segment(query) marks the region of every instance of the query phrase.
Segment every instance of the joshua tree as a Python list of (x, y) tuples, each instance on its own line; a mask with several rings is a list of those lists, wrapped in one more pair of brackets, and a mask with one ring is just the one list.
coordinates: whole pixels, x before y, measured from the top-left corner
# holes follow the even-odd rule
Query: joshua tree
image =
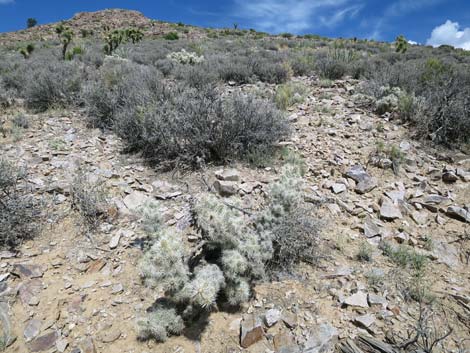
[(396, 43), (396, 52), (399, 53), (404, 53), (407, 51), (408, 47), (408, 43), (406, 39), (403, 35), (401, 35), (397, 37), (395, 41)]
[(34, 18), (28, 18), (27, 21), (27, 28), (31, 28), (37, 25), (37, 20)]
[(67, 27), (62, 24), (59, 24), (56, 28), (56, 32), (58, 36), (62, 43), (62, 57), (65, 61), (66, 57), (67, 49), (73, 38), (74, 33), (71, 29)]
[(27, 59), (29, 58), (31, 54), (34, 50), (35, 49), (33, 44), (28, 44), (27, 46), (20, 49), (19, 51), (21, 55), (23, 55), (24, 58)]

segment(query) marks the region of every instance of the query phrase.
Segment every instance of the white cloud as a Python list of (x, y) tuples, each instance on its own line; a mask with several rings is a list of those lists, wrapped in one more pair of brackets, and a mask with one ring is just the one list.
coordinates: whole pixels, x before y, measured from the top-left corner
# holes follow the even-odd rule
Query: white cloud
[(437, 27), (432, 31), (431, 36), (427, 41), (427, 45), (437, 46), (445, 44), (453, 46), (457, 48), (462, 48), (470, 51), (470, 28), (461, 29), (458, 23), (447, 20), (445, 23)]
[(353, 0), (262, 0), (258, 1), (248, 0), (235, 0), (236, 6), (235, 16), (249, 20), (258, 28), (265, 31), (274, 32), (292, 32), (297, 33), (320, 25), (325, 26), (333, 26), (347, 18), (357, 15), (361, 8), (358, 5), (352, 6), (338, 12), (333, 12), (333, 9), (337, 11), (339, 6), (345, 6), (350, 4)]
[(0, 0), (0, 5), (12, 3), (14, 3), (14, 0)]

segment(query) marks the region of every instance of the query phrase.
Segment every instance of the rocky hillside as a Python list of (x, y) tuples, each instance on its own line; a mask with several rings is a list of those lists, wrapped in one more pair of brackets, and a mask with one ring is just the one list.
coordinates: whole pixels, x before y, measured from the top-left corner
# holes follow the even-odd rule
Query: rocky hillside
[[(175, 30), (176, 26), (173, 24), (152, 20), (137, 11), (117, 9), (101, 10), (103, 11), (77, 13), (70, 19), (62, 22), (68, 26), (78, 35), (83, 31), (87, 31), (98, 38), (103, 34), (105, 25), (111, 29), (126, 28), (128, 27), (141, 29), (147, 36), (154, 36), (158, 37)], [(58, 23), (52, 23), (37, 26), (16, 32), (0, 33), (0, 44), (9, 44), (20, 43), (26, 41), (41, 41), (54, 40), (56, 36), (55, 28)], [(204, 30), (193, 27), (186, 27), (191, 29), (185, 33), (181, 33), (182, 37), (195, 38), (200, 37)]]
[[(465, 99), (440, 101), (439, 92), (452, 92), (452, 97), (465, 97), (466, 55), (412, 47), (406, 55), (379, 43), (333, 42), (309, 38), (255, 38), (221, 30), (216, 38), (196, 35), (189, 40), (152, 40), (154, 35), (176, 27), (151, 21), (134, 11), (108, 10), (100, 12), (78, 14), (66, 24), (75, 30), (86, 29), (98, 32), (104, 23), (121, 28), (131, 26), (145, 30), (143, 42), (122, 44), (112, 55), (104, 55), (98, 36), (80, 44), (83, 50), (64, 60), (55, 41), (37, 42), (35, 51), (24, 57), (6, 47), (0, 50), (0, 301), (0, 348), (8, 352), (36, 352), (99, 353), (111, 352), (286, 353), (342, 353), (470, 352), (470, 158), (466, 134), (468, 119)], [(52, 24), (4, 35), (0, 39), (8, 42), (54, 37)], [(448, 70), (442, 55), (451, 55), (459, 65)], [(431, 115), (437, 105), (445, 123)], [(445, 73), (455, 80), (439, 81)], [(204, 277), (207, 267), (212, 275)]]

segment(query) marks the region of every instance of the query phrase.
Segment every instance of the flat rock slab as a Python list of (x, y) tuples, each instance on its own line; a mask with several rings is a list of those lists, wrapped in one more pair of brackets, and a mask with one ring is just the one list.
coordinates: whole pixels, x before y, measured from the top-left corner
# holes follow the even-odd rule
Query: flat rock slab
[(349, 305), (347, 306), (357, 307), (368, 308), (369, 306), (366, 293), (360, 291), (348, 297), (344, 300), (344, 304)]
[(338, 340), (338, 330), (329, 324), (327, 323), (323, 323), (311, 331), (305, 344), (304, 353), (327, 353), (333, 351), (334, 347)]
[(380, 227), (370, 218), (369, 217), (365, 219), (363, 228), (364, 230), (364, 235), (368, 238), (373, 238), (373, 237), (381, 235), (382, 231)]
[(221, 196), (231, 196), (237, 193), (239, 189), (237, 183), (232, 181), (230, 181), (216, 180), (214, 183), (214, 187)]
[(149, 197), (143, 193), (138, 191), (134, 191), (125, 197), (123, 200), (124, 205), (130, 210), (137, 210), (137, 209), (148, 201)]
[(470, 212), (466, 210), (463, 208), (455, 206), (449, 206), (446, 213), (449, 217), (463, 222), (470, 223)]
[(29, 279), (39, 278), (43, 276), (43, 272), (42, 268), (38, 265), (26, 264), (15, 264), (13, 267), (12, 273), (20, 277), (21, 278), (31, 278)]
[(58, 338), (58, 333), (55, 331), (43, 335), (36, 338), (32, 341), (28, 343), (28, 350), (31, 352), (41, 352), (46, 351), (52, 348), (55, 344)]
[(381, 218), (388, 220), (400, 219), (403, 218), (402, 214), (398, 206), (395, 205), (390, 199), (386, 198), (384, 198), (380, 209), (380, 214)]
[(367, 314), (365, 315), (359, 316), (354, 319), (354, 323), (362, 327), (367, 329), (368, 328), (374, 323), (376, 319), (374, 315), (372, 314)]
[(377, 185), (377, 180), (373, 177), (369, 175), (361, 165), (355, 165), (348, 170), (344, 175), (354, 180), (357, 184), (355, 190), (357, 193), (362, 194), (366, 193), (374, 189)]
[(34, 338), (39, 335), (41, 329), (42, 323), (40, 320), (36, 319), (32, 319), (27, 323), (23, 333), (24, 337), (26, 341), (27, 342), (31, 341)]
[(27, 306), (31, 302), (32, 298), (36, 297), (37, 298), (41, 292), (43, 287), (42, 281), (38, 279), (34, 279), (32, 280), (26, 281), (21, 284), (20, 285), (18, 290), (20, 299), (23, 304), (23, 305)]
[(215, 175), (217, 179), (225, 181), (232, 181), (236, 182), (239, 181), (240, 177), (240, 175), (238, 171), (234, 169), (226, 169), (224, 170), (219, 170), (215, 172)]
[(240, 344), (243, 348), (247, 348), (252, 345), (259, 341), (263, 338), (264, 334), (262, 323), (260, 318), (254, 315), (248, 315), (242, 320), (240, 325), (241, 331), (240, 340)]

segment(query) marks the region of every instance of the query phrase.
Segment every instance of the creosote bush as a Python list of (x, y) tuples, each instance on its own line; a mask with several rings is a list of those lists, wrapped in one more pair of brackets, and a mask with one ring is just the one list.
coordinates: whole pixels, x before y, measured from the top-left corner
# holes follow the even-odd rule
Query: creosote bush
[(20, 244), (24, 241), (32, 238), (38, 233), (39, 217), (41, 213), (39, 204), (28, 191), (25, 179), (25, 171), (18, 168), (5, 160), (0, 158), (0, 247), (12, 248)]
[[(165, 228), (145, 228), (152, 231), (149, 235), (153, 242), (146, 251), (140, 266), (142, 278), (149, 287), (164, 291), (165, 297), (159, 299), (146, 317), (138, 322), (142, 339), (154, 338), (159, 341), (165, 341), (169, 335), (181, 333), (185, 325), (189, 325), (202, 316), (206, 315), (218, 304), (227, 304), (237, 306), (249, 300), (251, 296), (251, 287), (257, 281), (276, 276), (280, 273), (291, 273), (299, 262), (314, 262), (318, 258), (317, 245), (319, 227), (302, 198), (302, 183), (295, 169), (290, 168), (285, 171), (280, 180), (272, 186), (264, 209), (253, 215), (243, 212), (240, 200), (232, 198), (229, 205), (212, 194), (202, 195), (194, 204), (193, 209), (195, 220), (195, 226), (201, 236), (201, 240), (194, 252), (188, 249), (178, 233), (174, 233)], [(148, 216), (152, 212), (144, 211)]]

